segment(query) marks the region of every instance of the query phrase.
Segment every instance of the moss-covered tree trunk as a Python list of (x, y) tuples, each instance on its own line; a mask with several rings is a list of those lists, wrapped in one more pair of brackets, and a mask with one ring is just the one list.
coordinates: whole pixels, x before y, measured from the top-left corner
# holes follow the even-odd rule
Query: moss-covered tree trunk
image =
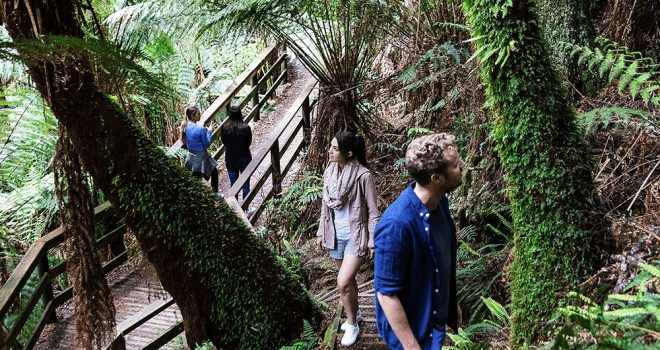
[(548, 43), (551, 60), (576, 87), (581, 93), (590, 94), (596, 93), (598, 88), (598, 79), (597, 75), (578, 66), (577, 60), (570, 56), (570, 51), (563, 46), (563, 42), (582, 46), (591, 47), (595, 38), (596, 33), (591, 20), (588, 15), (587, 9), (588, 3), (584, 0), (537, 0), (538, 8), (538, 18), (543, 39)]
[[(299, 335), (303, 319), (318, 318), (319, 311), (310, 295), (270, 250), (255, 237), (233, 211), (160, 151), (98, 87), (97, 78), (88, 59), (69, 52), (47, 62), (39, 59), (26, 60), (31, 78), (66, 130), (85, 167), (136, 236), (146, 257), (154, 265), (164, 288), (173, 296), (181, 310), (188, 345), (192, 347), (207, 339), (223, 349), (273, 349)], [(74, 15), (73, 2), (54, 0), (2, 0), (2, 20), (15, 42), (47, 35), (84, 36)], [(28, 57), (30, 53), (22, 51), (21, 56)]]
[(536, 20), (533, 2), (526, 0), (465, 0), (464, 7), (477, 47), (482, 66), (481, 75), (487, 89), (487, 95), (492, 112), (496, 114), (495, 133), (496, 148), (505, 170), (505, 174), (514, 222), (514, 258), (511, 271), (512, 319), (512, 347), (518, 349), (548, 334), (547, 321), (558, 305), (563, 292), (576, 286), (589, 267), (588, 250), (589, 232), (586, 228), (593, 186), (590, 170), (590, 160), (585, 141), (576, 127), (574, 113), (568, 102), (559, 77), (552, 67), (548, 50), (543, 41)]

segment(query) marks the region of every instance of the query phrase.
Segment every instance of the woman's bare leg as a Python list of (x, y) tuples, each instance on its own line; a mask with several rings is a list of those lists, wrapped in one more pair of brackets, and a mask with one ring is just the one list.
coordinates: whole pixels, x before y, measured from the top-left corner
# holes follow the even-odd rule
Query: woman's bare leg
[(337, 280), (339, 290), (341, 298), (347, 317), (349, 324), (356, 324), (356, 318), (358, 307), (358, 299), (357, 282), (355, 278), (363, 261), (363, 258), (350, 255), (346, 255), (343, 260), (335, 260), (335, 263), (339, 265), (339, 272)]

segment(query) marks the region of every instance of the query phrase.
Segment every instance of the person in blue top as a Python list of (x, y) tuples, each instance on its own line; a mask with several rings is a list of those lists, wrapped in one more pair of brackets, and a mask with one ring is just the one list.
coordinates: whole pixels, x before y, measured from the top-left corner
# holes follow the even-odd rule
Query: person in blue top
[(218, 191), (218, 179), (217, 162), (211, 157), (207, 151), (212, 139), (212, 135), (215, 128), (215, 123), (206, 128), (197, 124), (201, 117), (201, 112), (199, 108), (195, 106), (190, 106), (185, 110), (186, 117), (181, 123), (180, 128), (182, 147), (187, 149), (188, 153), (184, 163), (186, 168), (192, 171), (193, 176), (207, 180), (211, 179), (211, 186), (216, 194)]
[(374, 287), (376, 295), (376, 320), (379, 333), (390, 349), (441, 349), (447, 325), (455, 330), (462, 321), (461, 311), (457, 304), (456, 289), (456, 258), (457, 244), (454, 224), (451, 218), (446, 194), (461, 185), (461, 174), (464, 163), (457, 152), (457, 147), (453, 136), (446, 132), (418, 137), (410, 143), (406, 152), (406, 168), (414, 180), (386, 210), (375, 230), (374, 244), (375, 248)]
[[(221, 128), (221, 139), (226, 148), (225, 159), (226, 166), (231, 185), (237, 181), (241, 173), (246, 169), (247, 165), (251, 162), (252, 158), (250, 151), (250, 147), (252, 139), (252, 132), (250, 126), (243, 120), (243, 116), (240, 108), (236, 106), (230, 106), (228, 113), (228, 120)], [(245, 199), (249, 192), (249, 179), (243, 186), (243, 199)]]

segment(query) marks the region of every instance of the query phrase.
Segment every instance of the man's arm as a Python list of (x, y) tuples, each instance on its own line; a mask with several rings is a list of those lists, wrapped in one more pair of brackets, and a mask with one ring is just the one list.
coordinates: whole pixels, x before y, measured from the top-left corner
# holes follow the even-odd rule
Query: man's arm
[(409, 325), (406, 313), (400, 300), (397, 295), (384, 295), (379, 292), (377, 294), (379, 302), (392, 329), (405, 350), (416, 350), (421, 349)]

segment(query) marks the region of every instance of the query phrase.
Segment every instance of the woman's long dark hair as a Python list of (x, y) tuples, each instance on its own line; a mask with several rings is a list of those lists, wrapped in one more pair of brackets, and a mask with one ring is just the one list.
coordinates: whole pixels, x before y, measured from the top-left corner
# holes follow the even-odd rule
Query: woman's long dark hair
[(182, 143), (182, 148), (186, 148), (186, 127), (191, 117), (201, 111), (199, 109), (197, 106), (189, 106), (188, 108), (187, 106), (185, 113), (185, 117), (182, 121), (179, 127), (180, 133), (180, 139)]
[(362, 135), (358, 134), (348, 131), (339, 131), (335, 136), (336, 140), (337, 138), (338, 147), (342, 154), (347, 156), (348, 152), (352, 152), (353, 156), (348, 159), (356, 158), (363, 166), (368, 167), (368, 163), (366, 157), (366, 148), (364, 138)]
[(228, 113), (228, 121), (222, 127), (221, 133), (228, 135), (246, 135), (249, 133), (250, 129), (249, 125), (243, 120), (243, 116), (241, 110), (238, 106), (230, 106)]

